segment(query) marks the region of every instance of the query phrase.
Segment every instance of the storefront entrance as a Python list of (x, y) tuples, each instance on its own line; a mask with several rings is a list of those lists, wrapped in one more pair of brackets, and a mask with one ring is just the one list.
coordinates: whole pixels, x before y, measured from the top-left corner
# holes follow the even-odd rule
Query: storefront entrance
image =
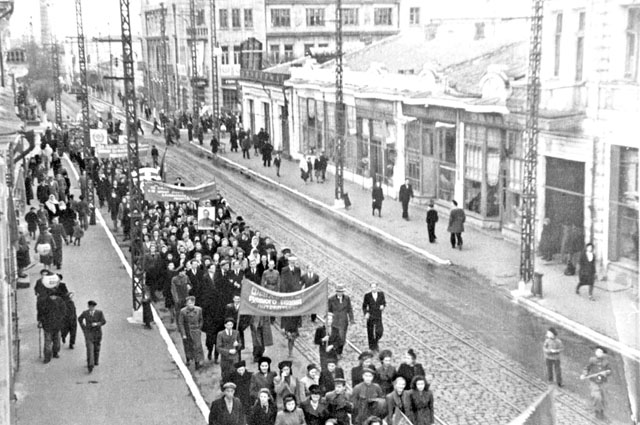
[(551, 233), (554, 239), (550, 241), (553, 252), (574, 253), (581, 250), (584, 242), (583, 230), (584, 226), (584, 199), (585, 163), (555, 158), (546, 157), (545, 213), (545, 217), (550, 219)]

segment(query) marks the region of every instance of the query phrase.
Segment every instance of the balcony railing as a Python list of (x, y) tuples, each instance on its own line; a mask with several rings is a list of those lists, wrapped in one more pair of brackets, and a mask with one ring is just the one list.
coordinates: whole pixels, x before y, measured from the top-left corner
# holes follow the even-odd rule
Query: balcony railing
[(640, 86), (633, 84), (619, 82), (621, 83), (615, 83), (601, 84), (598, 88), (598, 105), (599, 109), (613, 111), (636, 112), (640, 111)]
[[(208, 28), (204, 26), (198, 26), (200, 27), (195, 27), (195, 35), (197, 39), (208, 39), (209, 35), (208, 34)], [(192, 27), (188, 27), (186, 32), (188, 37), (192, 37), (193, 31)]]
[[(542, 115), (546, 111), (551, 113), (568, 114), (575, 114), (585, 112), (587, 107), (587, 89), (583, 83), (576, 83), (575, 85), (549, 86), (542, 86), (540, 94), (540, 103), (539, 107)], [(521, 86), (514, 86), (512, 94), (507, 101), (507, 108), (514, 113), (526, 113), (526, 85)]]

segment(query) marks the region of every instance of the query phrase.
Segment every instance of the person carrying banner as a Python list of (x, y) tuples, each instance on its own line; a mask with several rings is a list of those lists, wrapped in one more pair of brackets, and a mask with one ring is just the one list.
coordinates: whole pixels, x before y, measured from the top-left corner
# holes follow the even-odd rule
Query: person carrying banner
[(589, 379), (590, 393), (592, 405), (596, 418), (603, 420), (605, 419), (604, 411), (605, 407), (605, 398), (604, 385), (607, 383), (608, 377), (612, 373), (607, 352), (603, 347), (598, 346), (595, 350), (595, 356), (590, 358), (580, 377), (581, 380)]

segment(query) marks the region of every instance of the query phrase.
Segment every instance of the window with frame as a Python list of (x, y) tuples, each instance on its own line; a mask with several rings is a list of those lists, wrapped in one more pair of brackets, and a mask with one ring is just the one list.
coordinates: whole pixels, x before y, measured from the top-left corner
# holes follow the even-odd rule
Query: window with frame
[(222, 29), (228, 29), (229, 25), (228, 14), (228, 10), (224, 9), (220, 9), (219, 12), (219, 27)]
[(409, 13), (409, 21), (410, 25), (419, 25), (420, 23), (420, 8), (418, 7), (411, 7)]
[(342, 20), (342, 24), (346, 26), (357, 26), (359, 22), (359, 9), (355, 8), (342, 8), (341, 13)]
[(560, 61), (561, 49), (562, 37), (563, 17), (563, 13), (556, 13), (556, 20), (554, 40), (554, 63), (553, 74), (555, 77), (559, 76), (560, 68)]
[(200, 26), (205, 25), (205, 10), (203, 9), (201, 9), (197, 11), (196, 16), (196, 25)]
[(585, 28), (586, 14), (583, 10), (578, 13), (578, 27), (576, 37), (576, 60), (575, 77), (575, 81), (582, 81), (583, 77), (584, 50), (584, 32)]
[(237, 45), (235, 46), (233, 46), (234, 64), (240, 64), (241, 48), (241, 46)]
[(306, 26), (325, 26), (325, 10), (321, 8), (306, 8)]
[(630, 79), (637, 80), (638, 76), (638, 59), (640, 48), (639, 50), (640, 27), (640, 8), (630, 8), (628, 11), (628, 20), (626, 34), (625, 70), (624, 77)]
[(239, 9), (232, 9), (232, 27), (235, 29), (241, 28), (241, 10)]
[(229, 47), (227, 46), (221, 46), (221, 64), (224, 65), (228, 65), (229, 63)]
[(291, 44), (285, 44), (284, 47), (284, 57), (285, 61), (289, 61), (293, 59), (293, 47), (295, 47)]
[(392, 8), (374, 8), (374, 25), (379, 26), (388, 26), (392, 25)]
[(271, 9), (271, 23), (272, 27), (290, 27), (291, 25), (290, 9), (278, 8), (280, 9)]
[(253, 28), (253, 10), (251, 9), (244, 9), (244, 27), (248, 29), (249, 28)]
[(279, 63), (280, 59), (280, 45), (270, 45), (269, 50), (269, 52), (271, 59), (274, 63)]

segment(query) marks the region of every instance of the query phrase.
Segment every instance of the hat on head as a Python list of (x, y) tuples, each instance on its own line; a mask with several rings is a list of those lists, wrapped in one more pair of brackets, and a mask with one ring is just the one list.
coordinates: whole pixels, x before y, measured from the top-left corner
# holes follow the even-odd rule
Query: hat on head
[(392, 376), (392, 382), (394, 382), (395, 383), (397, 379), (403, 379), (405, 382), (406, 384), (407, 380), (406, 377), (396, 372)]
[(258, 365), (262, 364), (264, 362), (268, 363), (270, 365), (272, 362), (271, 358), (265, 356), (258, 358)]
[(221, 260), (219, 264), (220, 264), (220, 266), (226, 265), (229, 264), (229, 261), (225, 259), (224, 259), (222, 260)]
[(319, 385), (315, 384), (314, 384), (309, 387), (309, 393), (312, 395), (316, 394), (319, 395), (321, 394), (320, 387)]
[(368, 358), (370, 359), (373, 358), (373, 354), (369, 351), (364, 351), (358, 356), (358, 360), (361, 361)]
[(309, 364), (307, 367), (307, 371), (310, 372), (310, 371), (315, 369), (318, 370), (318, 368), (316, 364)]
[(379, 353), (379, 357), (380, 361), (383, 361), (385, 359), (383, 358), (392, 357), (392, 353), (391, 350), (385, 349)]
[(245, 360), (241, 360), (235, 363), (234, 364), (234, 368), (237, 369), (242, 367), (246, 367), (246, 362)]
[(229, 389), (230, 388), (235, 390), (237, 385), (232, 382), (226, 382), (223, 386), (223, 390)]
[(283, 255), (288, 254), (292, 253), (291, 252), (291, 249), (287, 247), (283, 247), (281, 251)]
[(334, 380), (334, 384), (337, 384), (346, 385), (346, 380), (343, 378), (335, 378)]
[(271, 393), (269, 389), (267, 388), (261, 388), (258, 393), (259, 394), (264, 393), (268, 395), (270, 399), (271, 397)]
[(48, 289), (53, 289), (57, 287), (60, 282), (60, 279), (58, 275), (52, 273), (48, 273), (48, 274), (43, 276), (42, 281), (43, 286)]
[(365, 373), (369, 373), (374, 376), (375, 376), (375, 371), (373, 369), (366, 367), (367, 368), (363, 368), (362, 373), (363, 377)]
[(329, 357), (326, 359), (326, 363), (328, 364), (330, 363), (334, 364), (337, 364), (338, 361), (337, 358), (333, 357)]
[(235, 319), (231, 317), (226, 317), (228, 318), (225, 318), (224, 322), (225, 326), (228, 322), (233, 322), (231, 323), (235, 324)]
[(345, 285), (341, 283), (337, 283), (335, 289), (336, 292), (344, 292), (345, 290)]
[(47, 269), (41, 269), (40, 273), (41, 275), (44, 274), (48, 274), (51, 272)]
[(95, 301), (91, 300), (89, 302), (88, 300), (88, 305), (91, 306), (95, 306), (98, 304)]
[(285, 367), (289, 367), (290, 370), (292, 367), (292, 361), (287, 360), (283, 360), (285, 361), (281, 361), (278, 365), (278, 368), (281, 370), (285, 368)]

